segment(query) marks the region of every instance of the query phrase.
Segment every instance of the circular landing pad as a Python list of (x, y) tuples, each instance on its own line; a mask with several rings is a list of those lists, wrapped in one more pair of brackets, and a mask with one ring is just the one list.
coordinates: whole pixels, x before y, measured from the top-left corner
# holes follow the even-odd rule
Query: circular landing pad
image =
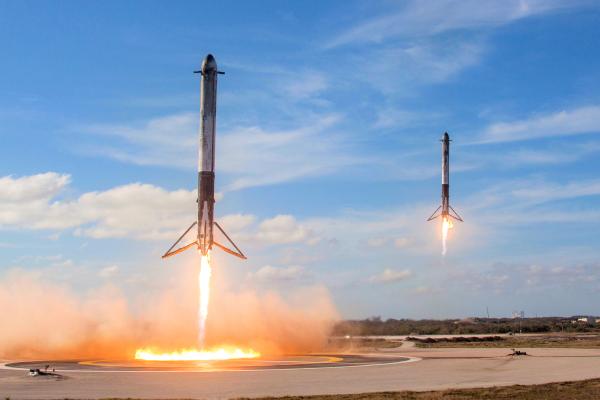
[(353, 367), (403, 363), (418, 360), (413, 358), (388, 356), (368, 355), (324, 355), (302, 355), (267, 357), (252, 359), (246, 359), (219, 361), (152, 361), (130, 360), (121, 361), (117, 360), (76, 360), (21, 362), (9, 363), (4, 366), (11, 368), (26, 369), (44, 368), (47, 364), (58, 372), (76, 371), (81, 372), (93, 371), (98, 372), (175, 372), (179, 371), (190, 372), (239, 371), (248, 371), (282, 369), (299, 369)]

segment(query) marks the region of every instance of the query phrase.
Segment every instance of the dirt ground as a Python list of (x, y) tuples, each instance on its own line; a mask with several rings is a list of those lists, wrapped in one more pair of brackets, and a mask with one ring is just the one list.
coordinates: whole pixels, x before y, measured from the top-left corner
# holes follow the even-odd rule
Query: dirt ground
[(412, 391), (390, 392), (369, 393), (342, 395), (336, 395), (297, 397), (261, 398), (260, 400), (379, 400), (485, 400), (517, 399), (522, 400), (562, 400), (566, 399), (593, 400), (600, 398), (600, 379), (545, 384), (539, 385), (517, 385), (489, 388), (459, 389), (435, 391), (416, 392)]

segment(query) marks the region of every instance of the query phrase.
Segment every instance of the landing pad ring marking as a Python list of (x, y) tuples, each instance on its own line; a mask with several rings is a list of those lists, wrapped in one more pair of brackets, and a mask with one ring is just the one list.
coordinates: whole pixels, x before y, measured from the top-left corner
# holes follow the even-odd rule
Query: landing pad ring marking
[[(55, 372), (60, 373), (148, 373), (211, 373), (218, 372), (222, 373), (233, 372), (251, 372), (274, 371), (291, 371), (319, 369), (338, 368), (349, 368), (370, 367), (391, 365), (406, 364), (421, 361), (423, 358), (406, 356), (402, 360), (386, 362), (379, 362), (350, 365), (336, 365), (332, 363), (328, 366), (313, 366), (286, 368), (274, 368), (236, 369), (191, 370), (176, 370), (172, 369), (164, 370), (160, 370), (120, 369), (115, 369), (111, 370), (101, 369), (56, 369)], [(24, 367), (16, 367), (8, 365), (19, 361), (8, 362), (0, 363), (0, 369), (24, 371), (28, 369)]]

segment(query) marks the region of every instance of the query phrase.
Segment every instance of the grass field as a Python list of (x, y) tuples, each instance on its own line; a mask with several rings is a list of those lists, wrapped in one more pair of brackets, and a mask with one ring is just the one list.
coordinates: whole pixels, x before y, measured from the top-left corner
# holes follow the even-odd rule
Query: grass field
[(274, 397), (265, 397), (260, 400), (380, 400), (432, 400), (449, 399), (454, 400), (497, 399), (544, 400), (563, 400), (568, 399), (595, 400), (600, 398), (600, 379), (595, 379), (583, 381), (555, 383), (540, 385), (518, 385), (502, 387), (467, 389), (457, 389), (440, 391), (420, 392), (403, 391), (399, 392), (387, 392), (345, 395), (300, 396)]

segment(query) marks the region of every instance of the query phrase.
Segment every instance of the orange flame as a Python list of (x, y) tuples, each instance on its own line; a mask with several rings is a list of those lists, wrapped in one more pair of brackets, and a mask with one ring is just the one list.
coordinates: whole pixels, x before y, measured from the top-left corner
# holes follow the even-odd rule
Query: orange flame
[(251, 349), (244, 350), (231, 346), (216, 347), (211, 349), (205, 350), (206, 323), (208, 315), (210, 295), (210, 282), (212, 271), (210, 260), (210, 252), (205, 256), (201, 256), (200, 269), (198, 277), (199, 288), (198, 321), (198, 342), (200, 350), (193, 348), (186, 349), (170, 352), (161, 352), (154, 348), (142, 348), (137, 350), (135, 354), (135, 359), (139, 360), (154, 361), (213, 361), (239, 359), (256, 358), (261, 354)]
[(139, 360), (154, 361), (210, 361), (221, 360), (244, 359), (260, 357), (261, 354), (251, 349), (245, 350), (232, 347), (221, 347), (208, 350), (185, 349), (178, 351), (167, 353), (162, 353), (151, 348), (138, 349), (135, 354), (135, 359)]
[(443, 216), (442, 227), (442, 255), (446, 255), (447, 249), (447, 243), (448, 233), (449, 229), (453, 228), (453, 224), (451, 220), (446, 216), (444, 218)]

